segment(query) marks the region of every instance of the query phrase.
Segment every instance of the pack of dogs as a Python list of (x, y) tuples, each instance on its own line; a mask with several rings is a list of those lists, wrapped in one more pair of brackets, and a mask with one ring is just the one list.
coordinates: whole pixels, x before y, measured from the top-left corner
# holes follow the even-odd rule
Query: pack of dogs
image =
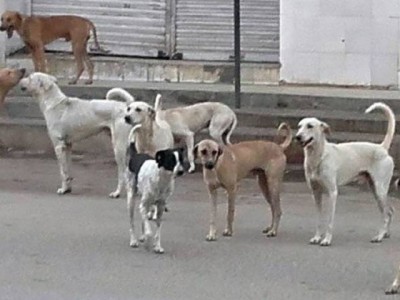
[[(93, 68), (86, 51), (91, 30), (94, 35), (96, 48), (101, 50), (93, 23), (86, 19), (73, 16), (41, 17), (25, 16), (15, 12), (8, 11), (2, 14), (0, 30), (6, 31), (9, 38), (16, 31), (32, 53), (35, 71), (27, 76), (25, 69), (0, 69), (0, 104), (3, 104), (8, 91), (18, 84), (36, 100), (44, 117), (50, 139), (53, 144), (59, 167), (61, 182), (56, 194), (61, 195), (72, 192), (71, 157), (73, 144), (105, 130), (110, 133), (112, 146), (117, 166), (117, 188), (108, 195), (112, 198), (118, 198), (126, 188), (129, 219), (130, 246), (134, 248), (143, 243), (147, 249), (152, 248), (155, 253), (165, 253), (161, 243), (161, 229), (163, 213), (167, 210), (167, 204), (173, 194), (176, 178), (195, 171), (195, 161), (202, 165), (203, 180), (209, 194), (210, 206), (209, 230), (206, 236), (206, 241), (216, 241), (218, 232), (216, 224), (218, 188), (225, 190), (228, 198), (227, 218), (223, 236), (232, 236), (235, 211), (235, 202), (240, 181), (249, 175), (255, 175), (261, 192), (271, 209), (271, 224), (262, 231), (268, 237), (276, 237), (282, 212), (280, 200), (280, 193), (287, 162), (285, 151), (292, 143), (292, 131), (288, 123), (280, 123), (277, 134), (285, 136), (282, 143), (260, 140), (231, 143), (231, 136), (238, 123), (236, 113), (225, 104), (216, 102), (204, 102), (182, 107), (163, 109), (161, 94), (157, 95), (153, 105), (143, 101), (136, 101), (132, 95), (122, 88), (114, 88), (108, 91), (104, 99), (85, 100), (65, 95), (60, 88), (55, 77), (46, 73), (44, 46), (59, 37), (71, 42), (78, 68), (76, 77), (69, 83), (76, 84), (86, 64), (89, 75), (88, 84), (93, 82)], [(394, 162), (389, 152), (395, 133), (396, 120), (393, 112), (388, 105), (378, 102), (368, 107), (365, 112), (381, 111), (387, 118), (388, 124), (386, 133), (382, 143), (359, 142), (329, 143), (330, 126), (326, 123), (314, 117), (300, 119), (295, 139), (304, 149), (304, 169), (306, 181), (315, 203), (318, 214), (315, 234), (310, 240), (310, 244), (330, 246), (332, 242), (336, 203), (339, 186), (360, 180), (369, 183), (382, 218), (381, 224), (370, 242), (379, 243), (390, 236), (390, 227), (394, 210), (388, 199), (388, 193), (394, 169)], [(138, 239), (135, 233), (134, 218), (136, 206), (135, 199), (139, 198), (138, 210), (141, 218), (141, 234)], [(400, 288), (400, 268), (391, 286), (386, 291), (387, 295), (397, 293)], [(205, 139), (195, 144), (195, 134), (204, 129), (208, 129), (211, 139)], [(322, 203), (324, 193), (326, 197), (327, 209), (323, 214)], [(184, 148), (177, 147), (176, 140), (184, 141)], [(153, 235), (152, 222), (156, 228)], [(189, 166), (185, 166), (186, 159)]]

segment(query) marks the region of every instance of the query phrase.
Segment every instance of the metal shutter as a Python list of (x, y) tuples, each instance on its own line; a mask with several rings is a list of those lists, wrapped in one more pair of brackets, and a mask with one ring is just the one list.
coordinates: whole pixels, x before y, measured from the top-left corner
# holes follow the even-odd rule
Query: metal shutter
[[(63, 15), (67, 14), (78, 15), (90, 19), (96, 26), (100, 44), (110, 51), (110, 55), (150, 56), (157, 57), (159, 50), (167, 54), (166, 37), (166, 0), (131, 0), (127, 1), (115, 0), (65, 0), (61, 1), (47, 0), (32, 0), (32, 14), (37, 15)], [(64, 51), (70, 51), (72, 45), (61, 40), (59, 40), (45, 47), (49, 50)], [(89, 45), (93, 42), (89, 40)]]
[[(204, 59), (213, 60), (228, 60), (233, 54), (233, 0), (176, 0), (176, 51), (182, 53), (184, 59), (193, 59), (200, 60)], [(241, 0), (241, 29), (242, 55), (244, 61), (264, 61), (279, 62), (279, 0)]]

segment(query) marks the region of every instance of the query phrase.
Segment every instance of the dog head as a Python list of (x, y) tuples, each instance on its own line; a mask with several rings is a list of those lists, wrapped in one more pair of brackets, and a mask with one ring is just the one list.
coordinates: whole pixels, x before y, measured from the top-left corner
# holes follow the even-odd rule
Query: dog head
[(15, 29), (19, 27), (22, 21), (22, 15), (15, 11), (7, 11), (2, 14), (1, 19), (0, 31), (6, 31), (8, 36), (6, 37), (11, 38)]
[(132, 102), (127, 106), (125, 118), (125, 122), (131, 125), (141, 124), (150, 119), (150, 120), (154, 120), (155, 118), (155, 113), (156, 115), (154, 108), (148, 104), (144, 102), (138, 101), (134, 101), (136, 102)]
[(330, 129), (329, 125), (321, 121), (316, 118), (303, 118), (298, 124), (298, 130), (296, 134), (296, 140), (300, 143), (303, 148), (307, 148), (311, 146), (316, 142), (320, 141), (325, 138), (326, 135), (330, 133)]
[(184, 174), (183, 159), (183, 149), (179, 148), (180, 149), (173, 149), (161, 150), (156, 153), (155, 158), (159, 168), (161, 168), (168, 172), (170, 172), (175, 176), (180, 176)]
[(26, 90), (31, 93), (35, 95), (43, 94), (52, 89), (57, 83), (57, 79), (53, 76), (44, 73), (36, 72), (31, 74), (28, 77), (24, 78), (20, 81), (21, 88), (22, 90)]
[(0, 70), (0, 87), (3, 88), (11, 88), (15, 86), (22, 79), (25, 74), (26, 70), (24, 69), (17, 69), (5, 68)]
[(205, 168), (210, 170), (214, 168), (217, 162), (218, 158), (222, 155), (223, 151), (220, 145), (214, 141), (206, 139), (200, 142), (194, 147), (193, 154), (195, 159), (199, 158), (201, 162), (201, 163)]

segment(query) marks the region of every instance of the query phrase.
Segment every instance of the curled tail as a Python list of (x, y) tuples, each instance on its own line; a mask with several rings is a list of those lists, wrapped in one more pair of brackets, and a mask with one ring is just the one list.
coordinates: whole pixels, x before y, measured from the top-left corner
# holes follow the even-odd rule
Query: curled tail
[(117, 96), (123, 99), (128, 103), (134, 102), (135, 100), (133, 96), (128, 92), (125, 90), (121, 88), (114, 88), (110, 90), (109, 90), (106, 95), (106, 100), (111, 100), (115, 97)]
[(89, 21), (90, 29), (92, 30), (93, 34), (94, 43), (94, 47), (90, 47), (90, 50), (94, 51), (98, 51), (100, 52), (107, 53), (111, 51), (107, 50), (100, 46), (100, 45), (98, 41), (97, 35), (97, 31), (95, 26), (93, 22)]
[(286, 132), (286, 136), (285, 139), (280, 145), (283, 150), (286, 150), (289, 146), (291, 144), (292, 138), (292, 132), (290, 127), (286, 122), (285, 124), (284, 122), (280, 124), (278, 128), (278, 133), (282, 132), (280, 131), (284, 131)]
[(222, 137), (223, 141), (225, 145), (230, 144), (231, 144), (230, 138), (237, 125), (237, 117), (234, 113), (233, 115), (233, 119), (229, 127), (223, 132)]
[(387, 132), (381, 145), (387, 150), (390, 148), (395, 132), (396, 121), (395, 116), (393, 112), (389, 106), (381, 102), (376, 102), (366, 109), (365, 113), (369, 113), (377, 109), (379, 109), (384, 112), (385, 115), (388, 120)]
[(130, 131), (128, 139), (128, 142), (132, 144), (133, 143), (135, 142), (135, 138), (134, 135), (136, 131), (137, 130), (143, 126), (140, 124), (138, 124), (134, 126)]

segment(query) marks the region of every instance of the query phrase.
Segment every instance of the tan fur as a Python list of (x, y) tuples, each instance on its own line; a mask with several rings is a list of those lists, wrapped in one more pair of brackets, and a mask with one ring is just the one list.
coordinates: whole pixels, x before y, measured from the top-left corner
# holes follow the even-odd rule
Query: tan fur
[(195, 157), (199, 158), (203, 166), (203, 173), (204, 181), (207, 186), (212, 204), (210, 219), (210, 228), (207, 237), (208, 241), (216, 240), (216, 222), (217, 196), (217, 189), (221, 187), (226, 190), (228, 197), (228, 205), (227, 226), (223, 234), (225, 236), (231, 236), (233, 232), (233, 225), (235, 206), (235, 200), (239, 181), (251, 173), (257, 174), (258, 182), (263, 195), (270, 205), (272, 213), (272, 219), (271, 226), (264, 230), (267, 236), (276, 236), (281, 215), (280, 198), (280, 192), (282, 180), (286, 166), (286, 157), (282, 145), (286, 147), (288, 146), (287, 142), (291, 140), (290, 127), (284, 143), (280, 145), (267, 141), (248, 141), (230, 145), (222, 146), (211, 140), (204, 140), (197, 144), (194, 150)]
[(16, 85), (17, 85), (20, 80), (24, 75), (25, 73), (25, 69), (15, 69), (5, 68), (0, 70), (0, 106), (2, 106), (5, 100), (5, 98), (8, 92)]
[(31, 16), (23, 15), (15, 11), (5, 11), (1, 17), (1, 31), (7, 31), (9, 39), (15, 30), (19, 35), (32, 55), (34, 66), (36, 72), (47, 72), (47, 69), (44, 50), (44, 46), (60, 38), (64, 38), (67, 41), (71, 41), (72, 49), (77, 65), (77, 73), (75, 78), (69, 82), (75, 85), (84, 70), (85, 64), (90, 78), (85, 82), (90, 85), (93, 81), (93, 64), (90, 60), (87, 51), (87, 43), (90, 37), (90, 31), (93, 31), (96, 50), (102, 50), (98, 44), (95, 26), (91, 21), (85, 18), (69, 15), (44, 17), (46, 16)]

